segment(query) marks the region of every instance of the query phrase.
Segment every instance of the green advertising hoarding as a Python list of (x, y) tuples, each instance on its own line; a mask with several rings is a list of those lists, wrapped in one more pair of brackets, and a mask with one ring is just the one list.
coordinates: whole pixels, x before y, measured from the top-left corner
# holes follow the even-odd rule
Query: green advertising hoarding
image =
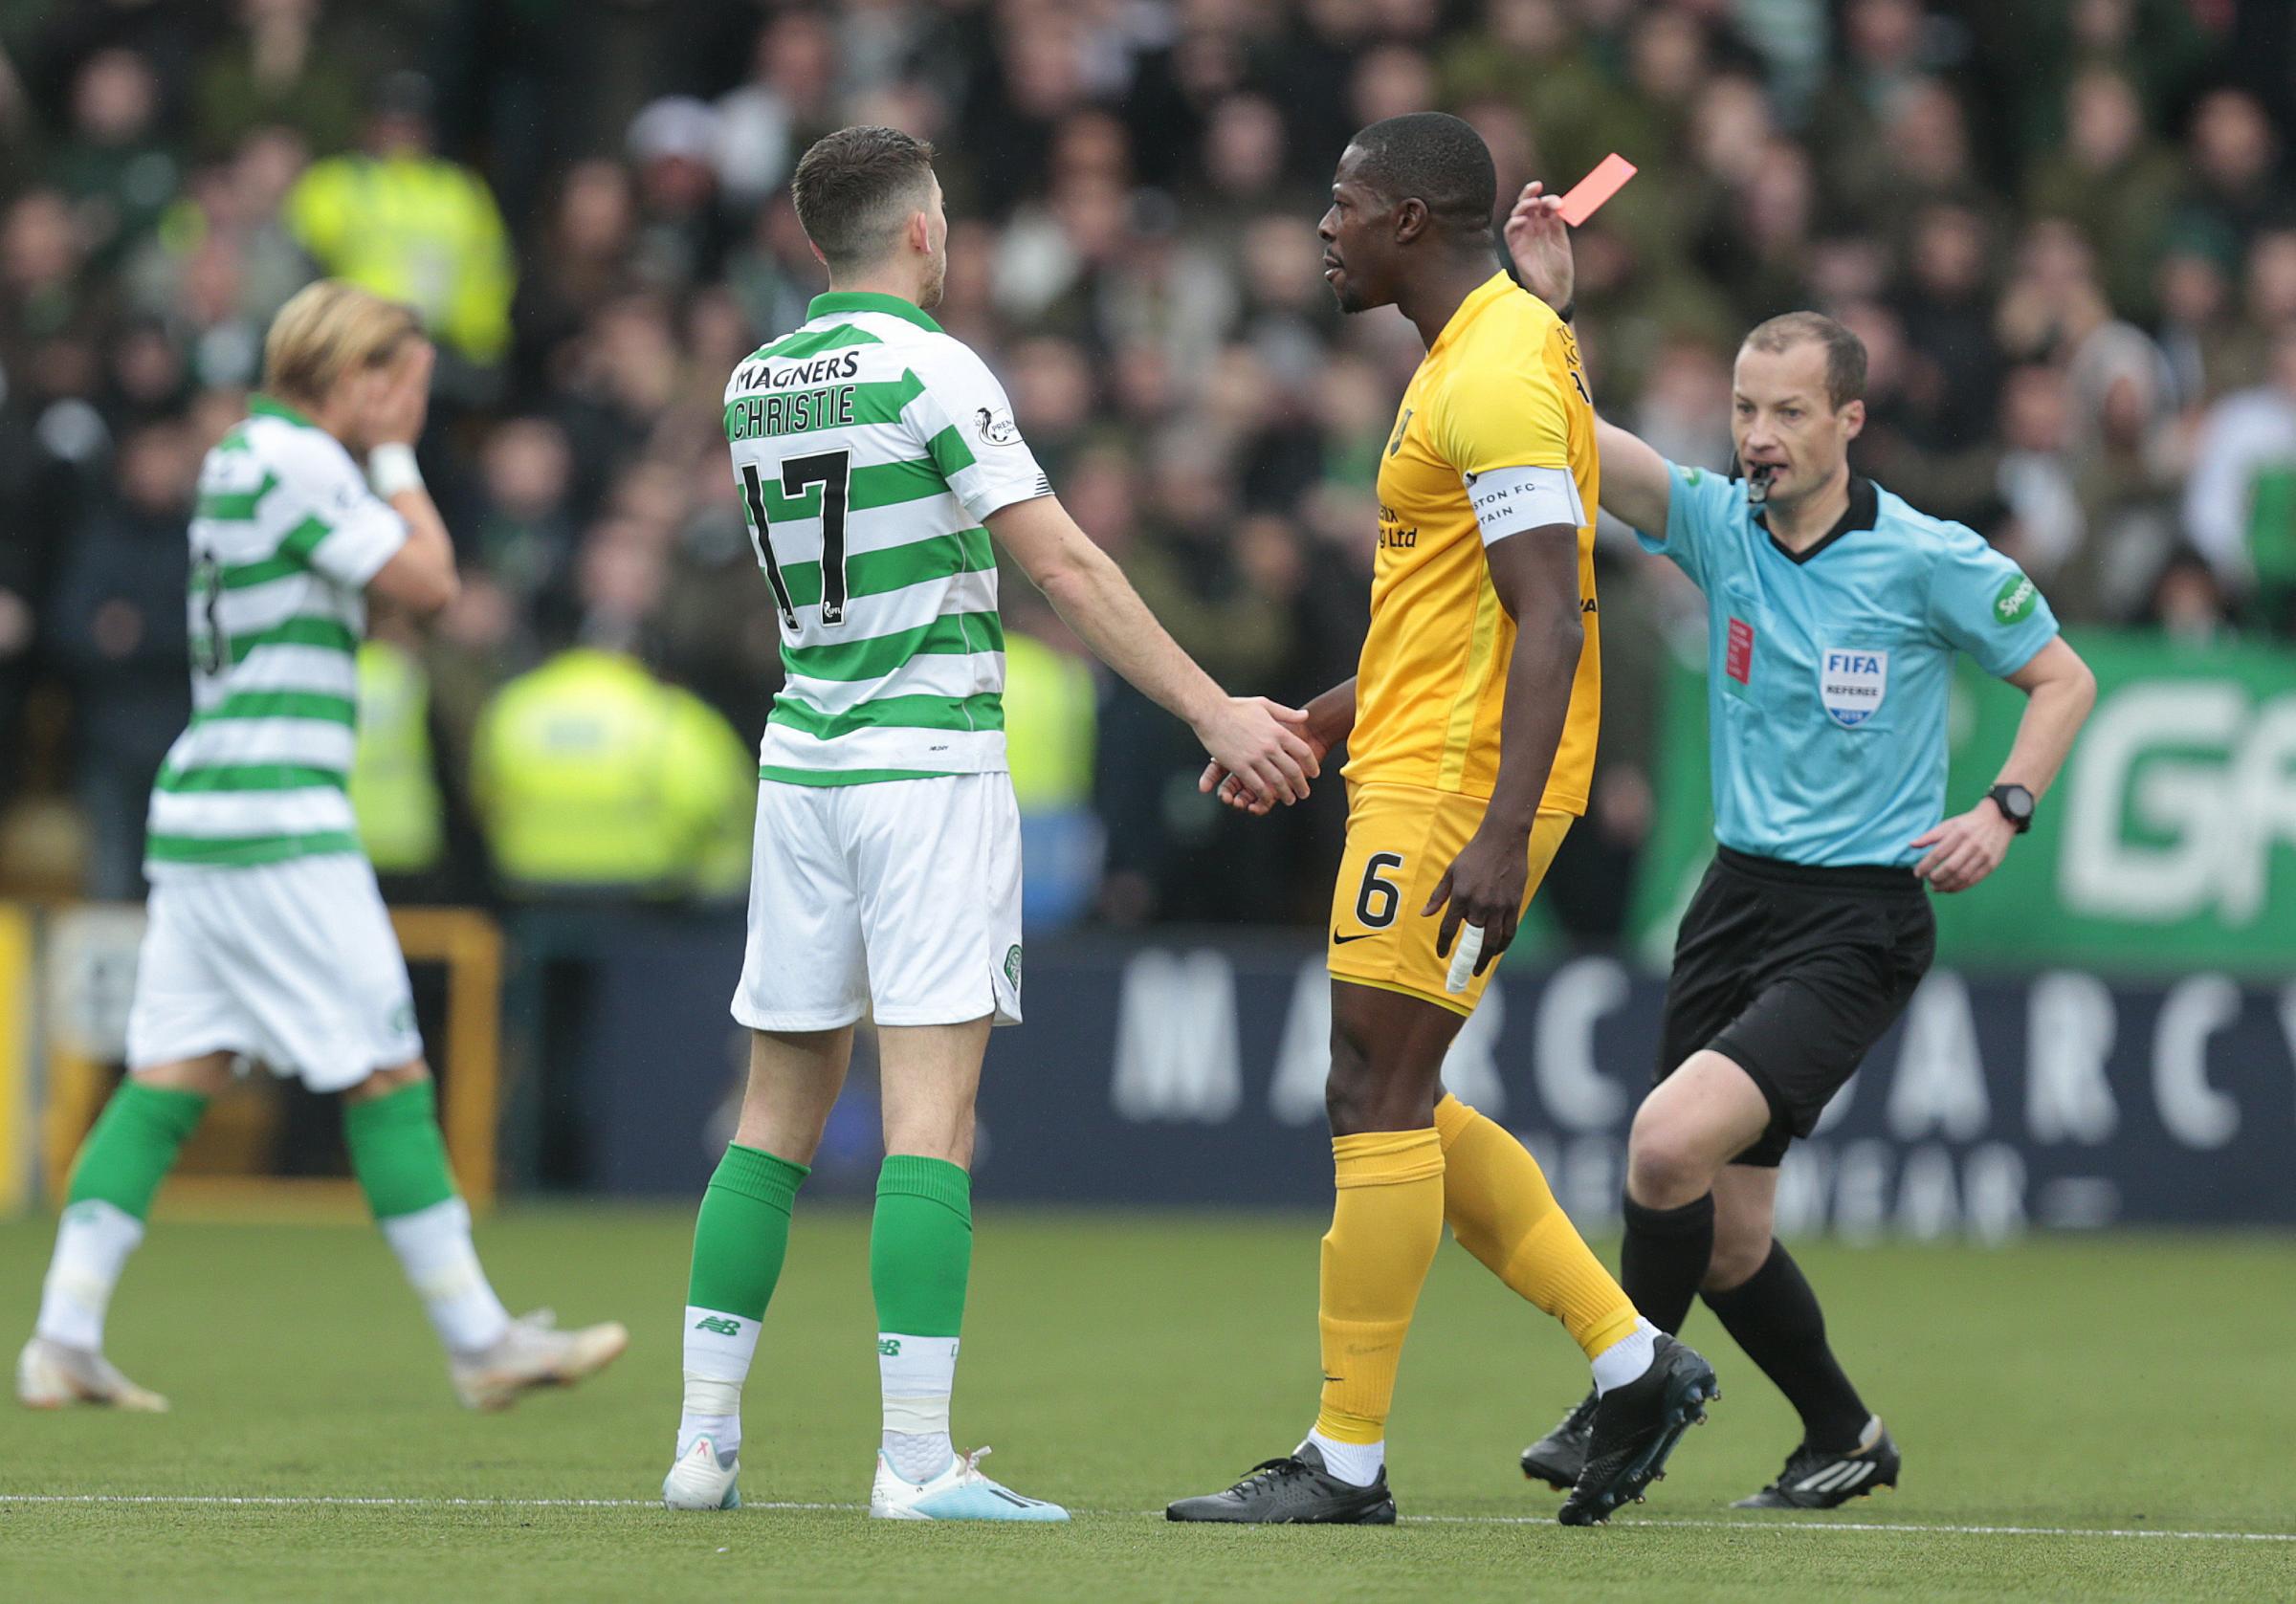
[[(2296, 971), (2296, 651), (2257, 644), (2183, 647), (2152, 635), (2086, 630), (2066, 633), (2098, 676), (2098, 702), (2030, 834), (2015, 844), (2000, 869), (1972, 891), (1936, 897), (1940, 964), (2032, 970), (2066, 964), (2130, 976), (2207, 969), (2256, 976)], [(1704, 665), (1668, 665), (1658, 772), (1659, 816), (1640, 869), (1633, 929), (1644, 958), (1664, 965), (1677, 922), (1712, 851)], [(2008, 754), (2025, 697), (1964, 661), (1959, 665), (1951, 727), (1950, 811), (1961, 811), (1982, 796)]]

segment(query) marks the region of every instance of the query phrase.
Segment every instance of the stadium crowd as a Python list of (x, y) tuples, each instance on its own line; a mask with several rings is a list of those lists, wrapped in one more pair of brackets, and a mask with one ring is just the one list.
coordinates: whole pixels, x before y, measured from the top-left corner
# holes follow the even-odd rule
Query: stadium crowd
[[(442, 347), (424, 466), (457, 538), (466, 592), (428, 640), (381, 621), (368, 670), (360, 810), (380, 867), (427, 896), (581, 890), (739, 894), (749, 758), (778, 679), (776, 624), (738, 509), (718, 416), (726, 373), (824, 285), (788, 202), (788, 172), (811, 137), (853, 121), (896, 123), (938, 143), (953, 225), (943, 325), (989, 359), (1058, 492), (1194, 655), (1230, 688), (1301, 699), (1352, 671), (1367, 606), (1377, 462), (1419, 345), (1391, 312), (1343, 322), (1319, 278), (1314, 227), (1336, 155), (1358, 125), (1431, 105), (1470, 119), (1496, 155), (1504, 193), (1534, 176), (1565, 185), (1618, 149), (1642, 175), (1578, 236), (1578, 326), (1603, 408), (1684, 463), (1727, 464), (1730, 357), (1751, 322), (1802, 305), (1832, 310), (1866, 340), (1872, 364), (1860, 470), (2015, 553), (2067, 620), (2210, 637), (2296, 632), (2296, 19), (2260, 0), (0, 0), (0, 874), (15, 888), (136, 896), (144, 790), (187, 710), (184, 530), (201, 451), (241, 414), (271, 313), (315, 274), (345, 275), (418, 306)], [(1015, 775), (1031, 825), (1032, 913), (1115, 921), (1320, 919), (1337, 846), (1338, 786), (1273, 824), (1230, 820), (1198, 796), (1188, 732), (1085, 663), (1048, 607), (1008, 575)], [(1601, 550), (1607, 709), (1595, 807), (1549, 886), (1574, 934), (1614, 935), (1635, 851), (1649, 825), (1658, 671), (1701, 618), (1672, 575), (1612, 528)], [(607, 820), (556, 874), (531, 821), (580, 778)]]

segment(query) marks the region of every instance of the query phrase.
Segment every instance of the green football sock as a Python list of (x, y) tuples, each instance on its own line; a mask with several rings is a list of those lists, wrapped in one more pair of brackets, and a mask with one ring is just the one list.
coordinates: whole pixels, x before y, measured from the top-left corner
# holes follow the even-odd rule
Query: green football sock
[(345, 1101), (342, 1111), (344, 1134), (352, 1167), (378, 1223), (443, 1342), (453, 1353), (475, 1355), (494, 1346), (509, 1329), (511, 1319), (488, 1281), (473, 1244), (470, 1214), (456, 1191), (436, 1114), (434, 1085), (427, 1078), (367, 1101)]
[(208, 1107), (209, 1097), (199, 1093), (148, 1086), (129, 1078), (113, 1094), (82, 1146), (71, 1177), (68, 1204), (101, 1200), (141, 1221), (147, 1216), (154, 1195)]
[(883, 1412), (882, 1447), (896, 1476), (919, 1484), (945, 1471), (952, 1452), (949, 1437), (950, 1408), (972, 1248), (969, 1176), (956, 1163), (912, 1154), (888, 1154), (882, 1165), (872, 1234), (871, 1272), (878, 1324), (878, 1357)]
[(810, 1170), (757, 1149), (731, 1143), (710, 1181), (695, 1224), (688, 1303), (695, 1308), (731, 1315), (753, 1323), (762, 1318), (784, 1262), (795, 1195)]
[(762, 1322), (784, 1263), (795, 1197), (809, 1169), (755, 1148), (730, 1143), (708, 1185), (695, 1224), (683, 1340), (683, 1401), (677, 1449), (681, 1458), (704, 1436), (720, 1455), (737, 1451), (740, 1439), (740, 1393), (756, 1351)]
[(961, 1327), (972, 1246), (969, 1176), (963, 1168), (944, 1160), (907, 1154), (888, 1154), (882, 1165), (871, 1238), (871, 1276), (880, 1333), (956, 1339)]
[(130, 1078), (117, 1088), (82, 1145), (73, 1174), (36, 1322), (38, 1335), (71, 1348), (100, 1351), (108, 1304), (127, 1261), (144, 1237), (144, 1221), (158, 1188), (209, 1104), (204, 1094), (144, 1085)]
[(436, 1113), (434, 1084), (425, 1079), (375, 1099), (344, 1102), (343, 1131), (352, 1167), (378, 1221), (409, 1215), (446, 1201), (456, 1195)]

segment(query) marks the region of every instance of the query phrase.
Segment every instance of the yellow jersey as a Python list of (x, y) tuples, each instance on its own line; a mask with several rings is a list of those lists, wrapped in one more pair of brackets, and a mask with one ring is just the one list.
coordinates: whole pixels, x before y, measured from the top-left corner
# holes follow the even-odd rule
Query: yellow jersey
[(1488, 799), (1498, 776), (1506, 682), (1516, 628), (1492, 587), (1468, 485), (1478, 475), (1505, 468), (1557, 469), (1570, 473), (1579, 505), (1578, 577), (1584, 636), (1565, 724), (1540, 806), (1579, 816), (1585, 812), (1600, 720), (1600, 657), (1593, 555), (1593, 520), (1600, 498), (1594, 415), (1574, 335), (1550, 308), (1499, 273), (1468, 295), (1430, 347), (1403, 395), (1378, 476), (1380, 520), (1369, 628), (1359, 662), (1356, 717), (1345, 774), (1350, 782), (1409, 785)]

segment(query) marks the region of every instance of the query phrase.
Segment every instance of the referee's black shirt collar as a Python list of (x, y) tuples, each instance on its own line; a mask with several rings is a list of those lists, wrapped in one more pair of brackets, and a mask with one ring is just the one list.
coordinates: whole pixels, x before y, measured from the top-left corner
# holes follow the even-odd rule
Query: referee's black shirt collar
[(1843, 537), (1853, 532), (1872, 529), (1878, 521), (1878, 490), (1873, 481), (1853, 472), (1849, 475), (1847, 504), (1843, 515), (1824, 536), (1806, 549), (1798, 552), (1788, 547), (1769, 531), (1764, 511), (1757, 508), (1753, 515), (1779, 553), (1799, 565), (1805, 563)]

